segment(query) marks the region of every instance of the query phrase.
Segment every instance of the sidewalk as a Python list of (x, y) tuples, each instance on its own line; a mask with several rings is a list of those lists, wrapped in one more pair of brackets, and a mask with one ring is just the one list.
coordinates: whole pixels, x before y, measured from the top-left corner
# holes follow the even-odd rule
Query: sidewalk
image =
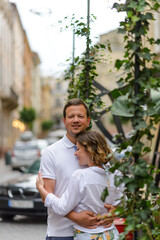
[(5, 159), (1, 158), (0, 159), (0, 177), (1, 179), (1, 175), (5, 170), (6, 172), (8, 168), (8, 170), (11, 169), (10, 165), (6, 165), (5, 163)]
[(5, 160), (1, 158), (0, 161), (0, 183), (4, 182), (18, 176), (19, 174), (20, 176), (20, 172), (16, 171), (12, 171), (11, 167), (10, 165), (6, 165), (5, 162)]

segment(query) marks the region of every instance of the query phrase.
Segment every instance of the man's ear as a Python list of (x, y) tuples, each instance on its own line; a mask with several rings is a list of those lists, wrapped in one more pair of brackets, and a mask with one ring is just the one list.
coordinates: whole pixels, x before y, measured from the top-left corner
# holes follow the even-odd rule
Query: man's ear
[(89, 117), (88, 117), (87, 121), (88, 123), (88, 127), (91, 121), (91, 118)]
[(63, 116), (63, 122), (65, 126), (65, 118)]
[(90, 116), (88, 119), (88, 125), (86, 129), (86, 130), (90, 130), (92, 127), (92, 122)]

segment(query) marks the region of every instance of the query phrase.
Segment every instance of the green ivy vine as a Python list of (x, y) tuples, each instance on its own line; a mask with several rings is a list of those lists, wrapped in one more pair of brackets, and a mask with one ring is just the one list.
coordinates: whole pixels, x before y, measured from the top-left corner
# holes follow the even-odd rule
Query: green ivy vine
[[(98, 43), (93, 45), (92, 41), (90, 37), (90, 24), (88, 28), (86, 24), (88, 23), (84, 22), (84, 18), (76, 19), (74, 13), (70, 21), (70, 26), (73, 30), (76, 36), (85, 38), (86, 42), (86, 50), (79, 56), (74, 58), (71, 63), (69, 68), (65, 72), (65, 80), (69, 80), (68, 95), (68, 99), (77, 98), (77, 97), (85, 101), (89, 107), (91, 113), (92, 119), (96, 119), (97, 115), (95, 112), (95, 109), (102, 109), (104, 106), (104, 104), (100, 97), (97, 94), (97, 90), (93, 84), (94, 81), (98, 75), (96, 69), (96, 64), (101, 61), (106, 59), (103, 59), (103, 53), (99, 58), (98, 52), (102, 52), (106, 48), (105, 45)], [(92, 14), (89, 19), (89, 24), (93, 22), (97, 18)], [(110, 52), (111, 50), (110, 45), (108, 42), (108, 48)], [(65, 28), (68, 28), (68, 24)], [(69, 18), (66, 17), (65, 20)], [(67, 60), (70, 61), (70, 59)]]
[[(126, 195), (128, 199), (123, 205), (119, 206), (115, 212), (117, 216), (126, 216), (126, 225), (125, 232), (121, 234), (120, 239), (125, 239), (126, 233), (133, 231), (135, 239), (149, 240), (150, 239), (160, 239), (160, 224), (157, 219), (157, 217), (160, 213), (160, 205), (159, 188), (155, 186), (154, 177), (156, 169), (152, 166), (148, 164), (145, 158), (147, 154), (151, 151), (152, 142), (154, 135), (155, 127), (159, 124), (160, 118), (160, 110), (159, 106), (160, 102), (160, 61), (157, 60), (157, 56), (153, 50), (153, 46), (160, 44), (160, 39), (156, 39), (149, 37), (149, 29), (154, 19), (154, 13), (160, 10), (160, 2), (156, 0), (145, 1), (147, 0), (128, 0), (123, 3), (116, 3), (112, 6), (119, 12), (126, 12), (126, 16), (124, 21), (120, 23), (119, 33), (124, 34), (125, 50), (124, 59), (120, 60), (121, 59), (116, 60), (115, 66), (118, 70), (123, 68), (125, 75), (119, 79), (118, 83), (120, 87), (125, 87), (125, 91), (123, 92), (117, 89), (117, 97), (112, 107), (112, 113), (121, 116), (131, 117), (131, 119), (133, 130), (128, 139), (123, 139), (123, 142), (116, 147), (120, 150), (125, 149), (129, 146), (133, 148), (131, 152), (126, 152), (125, 156), (122, 162), (117, 162), (111, 170), (119, 169), (123, 173), (123, 177), (116, 180), (117, 185), (121, 183), (125, 184), (126, 190)], [(159, 97), (155, 99), (153, 92), (159, 94)]]

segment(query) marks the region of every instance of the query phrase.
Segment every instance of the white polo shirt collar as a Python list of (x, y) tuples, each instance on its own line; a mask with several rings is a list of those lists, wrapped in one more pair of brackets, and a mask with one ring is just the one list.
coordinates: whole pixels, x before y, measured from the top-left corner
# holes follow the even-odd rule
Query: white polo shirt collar
[(67, 135), (66, 135), (62, 138), (64, 145), (68, 148), (75, 148), (76, 145), (73, 143), (68, 139)]

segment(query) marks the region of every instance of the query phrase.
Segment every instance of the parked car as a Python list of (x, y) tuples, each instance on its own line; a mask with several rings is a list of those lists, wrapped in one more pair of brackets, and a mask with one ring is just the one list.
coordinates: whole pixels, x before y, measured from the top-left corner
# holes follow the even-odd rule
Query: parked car
[(18, 177), (8, 181), (0, 185), (0, 216), (4, 219), (11, 219), (16, 215), (37, 216), (47, 216), (47, 211), (42, 201), (39, 193), (37, 189), (36, 188), (36, 176), (37, 176), (40, 164), (40, 160), (38, 159), (23, 173)]
[(16, 141), (16, 142), (13, 148), (11, 156), (11, 165), (12, 169), (18, 169), (23, 167), (24, 168), (28, 167), (29, 166), (36, 160), (41, 156), (41, 152), (37, 144), (36, 140), (32, 140), (30, 141)]

